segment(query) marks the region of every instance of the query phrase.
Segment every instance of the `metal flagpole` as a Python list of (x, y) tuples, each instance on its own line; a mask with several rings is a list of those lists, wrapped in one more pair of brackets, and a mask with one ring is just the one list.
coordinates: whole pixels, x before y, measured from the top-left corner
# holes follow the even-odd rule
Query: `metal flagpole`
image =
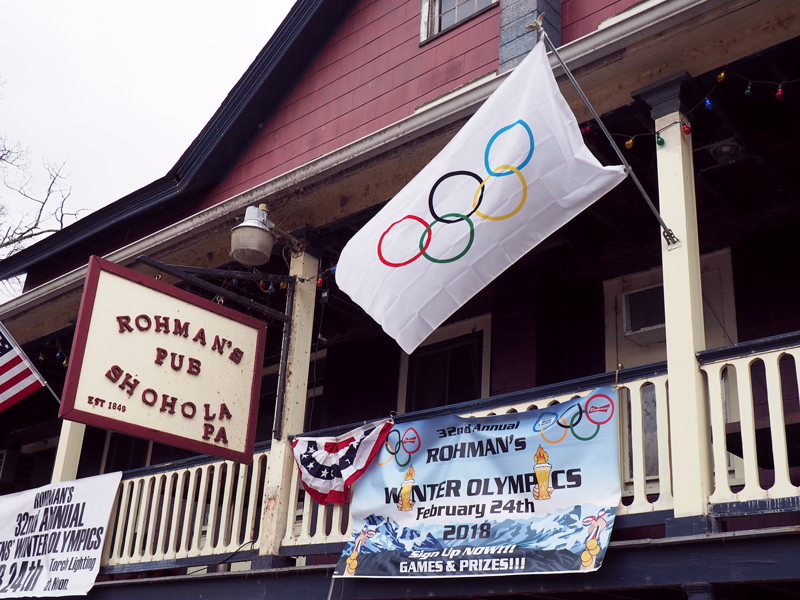
[(541, 13), (534, 23), (526, 26), (526, 29), (538, 31), (558, 61), (571, 82), (603, 132), (610, 142), (617, 155), (628, 173), (652, 211), (662, 228), (663, 236), (667, 242), (669, 251), (680, 247), (680, 241), (666, 224), (620, 149), (605, 125), (560, 55), (542, 26), (544, 13)]

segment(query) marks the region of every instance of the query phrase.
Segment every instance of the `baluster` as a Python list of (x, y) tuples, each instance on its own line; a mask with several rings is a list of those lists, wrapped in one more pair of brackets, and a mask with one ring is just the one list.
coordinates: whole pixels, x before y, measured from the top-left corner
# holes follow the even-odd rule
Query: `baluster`
[(672, 474), (670, 456), (670, 439), (668, 393), (668, 377), (653, 378), (656, 396), (658, 457), (659, 475), (659, 497), (652, 510), (668, 510), (674, 507), (674, 499), (672, 493)]
[(634, 501), (628, 508), (628, 513), (635, 513), (653, 511), (652, 505), (648, 502), (646, 492), (646, 476), (644, 454), (643, 419), (642, 410), (642, 387), (649, 381), (641, 381), (634, 384), (630, 397), (631, 446), (633, 473)]
[(198, 473), (198, 494), (195, 512), (194, 534), (189, 549), (189, 556), (199, 556), (201, 548), (200, 544), (203, 531), (204, 520), (206, 509), (206, 498), (208, 494), (208, 482), (207, 484), (209, 466), (205, 465), (197, 469)]
[(112, 545), (112, 541), (116, 536), (118, 539), (121, 534), (120, 529), (120, 518), (124, 518), (124, 514), (121, 510), (118, 514), (117, 510), (121, 502), (125, 486), (125, 482), (121, 481), (119, 486), (112, 506), (111, 515), (114, 520), (109, 522), (109, 526), (105, 538), (101, 561), (101, 567), (110, 564), (114, 564), (115, 554)]
[(766, 493), (773, 498), (797, 496), (797, 488), (791, 484), (790, 480), (783, 407), (783, 397), (779, 366), (779, 361), (784, 352), (773, 352), (762, 356), (765, 365), (770, 427), (775, 480), (773, 486)]
[[(234, 497), (234, 484), (241, 478), (240, 474), (235, 474), (236, 469), (233, 461), (225, 461), (226, 469), (226, 478), (224, 491), (222, 493), (222, 504), (220, 514), (219, 536), (218, 545), (219, 548), (230, 551), (231, 545), (234, 550), (239, 547), (239, 543), (233, 544), (233, 537), (232, 528), (233, 522), (232, 515), (236, 501)], [(240, 471), (246, 470), (246, 465), (240, 465)], [(240, 493), (239, 486), (236, 486), (237, 493)]]
[(174, 474), (174, 495), (172, 505), (172, 519), (171, 523), (168, 543), (164, 557), (166, 559), (172, 559), (176, 558), (179, 550), (177, 543), (178, 535), (181, 529), (181, 513), (183, 508), (182, 503), (182, 498), (184, 483), (189, 476), (189, 470), (183, 469)]
[(744, 501), (766, 498), (767, 494), (760, 486), (757, 459), (756, 441), (750, 365), (754, 359), (748, 358), (732, 360), (736, 373), (739, 411), (745, 476), (745, 485), (743, 490), (738, 493), (737, 498)]
[[(197, 481), (201, 473), (201, 469), (192, 469), (188, 471), (189, 475), (189, 485), (187, 491), (186, 503), (184, 508), (183, 527), (180, 545), (176, 554), (176, 558), (183, 558), (188, 556), (193, 542), (193, 537), (191, 534), (192, 515), (193, 509), (196, 511), (193, 506), (195, 491), (197, 485)], [(194, 519), (200, 518), (195, 514)]]
[(727, 365), (723, 362), (718, 364), (701, 367), (706, 372), (709, 390), (710, 413), (712, 432), (712, 445), (714, 468), (714, 492), (709, 498), (710, 503), (728, 502), (736, 500), (736, 494), (732, 493), (729, 482), (729, 476), (728, 457), (726, 445), (726, 427), (724, 411), (724, 400), (722, 386), (722, 374)]
[(236, 550), (242, 543), (252, 539), (243, 535), (241, 530), (243, 522), (242, 519), (244, 509), (245, 511), (246, 490), (249, 473), (257, 468), (259, 460), (259, 455), (254, 455), (252, 464), (249, 468), (245, 465), (240, 465), (237, 477), (236, 495), (230, 532), (230, 539), (228, 549), (232, 551)]

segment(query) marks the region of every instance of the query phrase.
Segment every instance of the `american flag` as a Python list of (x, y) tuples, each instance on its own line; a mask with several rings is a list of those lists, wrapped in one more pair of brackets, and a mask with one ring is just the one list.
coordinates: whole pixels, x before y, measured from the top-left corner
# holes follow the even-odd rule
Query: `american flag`
[(2, 324), (0, 324), (0, 413), (11, 406), (45, 385), (44, 380)]

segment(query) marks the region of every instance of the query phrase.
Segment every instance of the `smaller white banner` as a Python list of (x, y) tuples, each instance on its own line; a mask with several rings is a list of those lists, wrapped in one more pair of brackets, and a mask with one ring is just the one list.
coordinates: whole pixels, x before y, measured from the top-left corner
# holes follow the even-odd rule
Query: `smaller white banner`
[(86, 595), (93, 586), (98, 572), (112, 505), (121, 479), (121, 472), (52, 484), (35, 489), (0, 497), (0, 598), (43, 597)]

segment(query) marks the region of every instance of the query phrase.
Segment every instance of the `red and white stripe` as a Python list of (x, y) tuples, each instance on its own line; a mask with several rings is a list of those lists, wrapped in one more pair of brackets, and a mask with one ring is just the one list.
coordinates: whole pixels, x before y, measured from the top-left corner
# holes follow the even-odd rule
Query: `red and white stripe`
[(0, 411), (4, 410), (44, 386), (44, 381), (33, 366), (9, 338), (13, 348), (0, 358)]

